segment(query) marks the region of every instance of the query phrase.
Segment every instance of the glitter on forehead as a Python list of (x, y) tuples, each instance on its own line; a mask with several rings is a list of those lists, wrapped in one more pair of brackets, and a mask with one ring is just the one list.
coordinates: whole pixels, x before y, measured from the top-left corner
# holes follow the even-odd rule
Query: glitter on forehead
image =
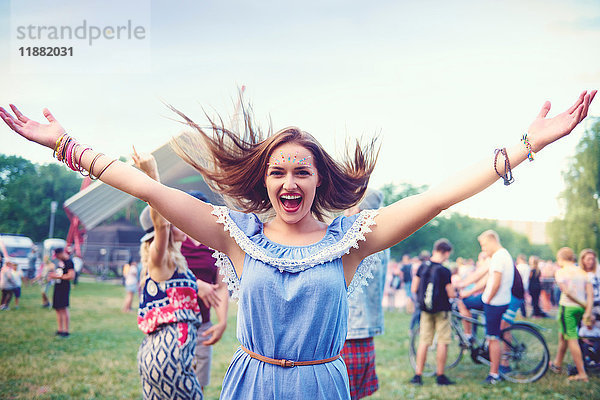
[(281, 165), (286, 162), (294, 164), (302, 165), (312, 167), (312, 163), (308, 160), (313, 156), (308, 156), (298, 160), (298, 156), (297, 153), (293, 155), (288, 153), (287, 156), (282, 152), (280, 152), (280, 157), (274, 156), (270, 156), (270, 162), (266, 165)]

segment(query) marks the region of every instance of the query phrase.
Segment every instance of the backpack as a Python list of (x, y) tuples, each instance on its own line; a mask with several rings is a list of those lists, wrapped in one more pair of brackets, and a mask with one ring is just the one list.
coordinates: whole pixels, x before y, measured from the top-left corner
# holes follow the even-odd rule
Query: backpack
[(511, 289), (511, 295), (516, 298), (520, 300), (524, 300), (524, 288), (521, 276), (516, 267), (514, 265), (514, 276), (513, 283)]
[(435, 313), (443, 310), (439, 300), (444, 295), (445, 289), (444, 285), (441, 284), (440, 279), (439, 268), (445, 268), (437, 263), (433, 265), (428, 261), (423, 264), (425, 269), (424, 272), (420, 278), (419, 286), (417, 292), (417, 300), (420, 306), (421, 310), (431, 313)]

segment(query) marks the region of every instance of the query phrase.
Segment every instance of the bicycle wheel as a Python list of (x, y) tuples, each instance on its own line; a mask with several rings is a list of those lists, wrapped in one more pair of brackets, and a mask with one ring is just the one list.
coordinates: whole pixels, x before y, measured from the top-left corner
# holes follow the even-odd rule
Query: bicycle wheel
[[(450, 369), (455, 367), (461, 361), (464, 349), (460, 346), (460, 342), (456, 333), (453, 329), (451, 338), (452, 342), (448, 345), (447, 358), (445, 369)], [(436, 371), (436, 360), (437, 338), (436, 334), (432, 345), (428, 347), (425, 365), (423, 372), (423, 376), (434, 376)], [(416, 358), (419, 341), (419, 324), (411, 331), (409, 351), (409, 360), (413, 369), (416, 370)]]
[(508, 372), (501, 373), (506, 380), (517, 383), (528, 383), (533, 382), (539, 379), (546, 373), (550, 357), (547, 345), (542, 335), (537, 331), (529, 326), (521, 325), (517, 323), (501, 331), (502, 337), (502, 361), (507, 360), (510, 368)]

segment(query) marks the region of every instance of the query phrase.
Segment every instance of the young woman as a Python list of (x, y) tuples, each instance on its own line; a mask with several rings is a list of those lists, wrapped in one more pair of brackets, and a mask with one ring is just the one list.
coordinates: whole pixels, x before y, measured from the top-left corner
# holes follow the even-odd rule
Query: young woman
[[(181, 244), (186, 238), (185, 234), (162, 217), (157, 211), (147, 206), (140, 215), (140, 223), (146, 233), (141, 239), (140, 253), (142, 266), (140, 286), (141, 290), (140, 303), (138, 311), (138, 326), (146, 335), (140, 346), (138, 354), (138, 365), (141, 378), (144, 399), (167, 399), (171, 398), (202, 399), (202, 388), (194, 372), (192, 363), (196, 350), (197, 330), (200, 325), (196, 278), (189, 269), (186, 261), (180, 251)], [(159, 177), (155, 161), (152, 156), (140, 155), (136, 152), (133, 157), (135, 164), (152, 178), (158, 181)]]
[[(545, 118), (551, 107), (548, 101), (529, 128), (524, 142), (498, 152), (441, 185), (421, 194), (403, 199), (378, 211), (368, 210), (351, 217), (338, 217), (329, 225), (323, 222), (324, 212), (347, 209), (361, 201), (375, 163), (377, 149), (371, 145), (364, 152), (358, 145), (352, 159), (343, 164), (334, 161), (310, 135), (296, 128), (286, 128), (262, 140), (262, 135), (254, 130), (250, 119), (246, 118), (246, 135), (240, 137), (213, 124), (213, 134), (209, 135), (191, 120), (180, 114), (197, 132), (175, 141), (175, 147), (183, 158), (197, 169), (212, 186), (234, 201), (241, 212), (210, 206), (178, 190), (161, 185), (135, 169), (76, 143), (46, 108), (44, 114), (50, 124), (42, 125), (25, 116), (11, 104), (15, 116), (0, 108), (0, 115), (10, 128), (27, 139), (56, 150), (57, 157), (75, 170), (89, 171), (108, 184), (146, 201), (164, 217), (192, 237), (223, 254), (218, 258), (234, 293), (239, 294), (238, 337), (242, 345), (235, 354), (225, 377), (221, 397), (225, 399), (279, 398), (346, 399), (350, 397), (346, 368), (339, 356), (346, 335), (348, 308), (346, 295), (365, 282), (369, 272), (369, 263), (362, 260), (401, 241), (445, 209), (485, 189), (497, 180), (499, 175), (510, 181), (510, 169), (547, 145), (568, 134), (583, 119), (596, 92), (582, 93), (572, 107), (553, 118)], [(271, 211), (274, 216), (264, 224), (252, 212)]]
[(579, 265), (588, 275), (590, 281), (592, 285), (593, 293), (593, 300), (594, 298), (593, 306), (596, 307), (600, 306), (600, 277), (598, 274), (598, 266), (597, 255), (595, 251), (591, 249), (585, 249), (580, 252), (579, 257)]

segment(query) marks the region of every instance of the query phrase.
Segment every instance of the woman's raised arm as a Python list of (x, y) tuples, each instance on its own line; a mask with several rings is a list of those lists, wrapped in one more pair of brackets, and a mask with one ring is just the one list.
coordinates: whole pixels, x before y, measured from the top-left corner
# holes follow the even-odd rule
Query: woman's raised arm
[[(148, 203), (169, 221), (193, 238), (215, 249), (227, 254), (235, 248), (235, 243), (211, 214), (212, 210), (211, 206), (179, 190), (167, 187), (156, 181), (137, 169), (131, 166), (80, 145), (72, 146), (70, 155), (63, 149), (62, 153), (67, 155), (75, 166), (79, 166), (93, 175), (98, 176), (105, 183), (140, 199)], [(57, 144), (66, 141), (65, 130), (47, 109), (42, 110), (49, 124), (42, 124), (30, 119), (21, 113), (15, 106), (11, 105), (14, 116), (0, 106), (0, 116), (11, 129), (27, 139), (56, 151)]]
[[(596, 93), (596, 89), (589, 93), (583, 92), (572, 107), (552, 118), (546, 118), (550, 108), (550, 102), (546, 102), (538, 115), (527, 131), (527, 140), (523, 142), (506, 149), (504, 154), (491, 155), (479, 163), (423, 193), (403, 199), (380, 210), (375, 220), (376, 224), (368, 235), (367, 240), (356, 252), (357, 259), (395, 245), (410, 235), (444, 210), (482, 191), (499, 179), (499, 174), (510, 179), (510, 174), (505, 168), (505, 157), (510, 161), (510, 167), (514, 168), (528, 157), (531, 151), (538, 152), (551, 143), (567, 135), (587, 116), (588, 108)], [(527, 141), (531, 147), (526, 146)]]

